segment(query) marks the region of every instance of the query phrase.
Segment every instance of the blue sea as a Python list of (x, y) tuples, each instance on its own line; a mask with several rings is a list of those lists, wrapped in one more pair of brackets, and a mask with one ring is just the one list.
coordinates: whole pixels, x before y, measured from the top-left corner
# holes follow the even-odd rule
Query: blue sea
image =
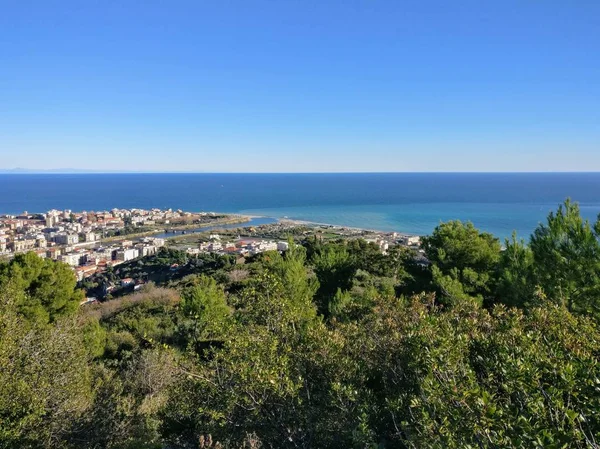
[(293, 219), (422, 235), (429, 233), (442, 221), (453, 219), (470, 220), (478, 227), (503, 238), (515, 231), (526, 239), (539, 223), (567, 197), (579, 202), (584, 216), (594, 221), (600, 212), (600, 173), (383, 173), (360, 174), (6, 174), (0, 175), (0, 213), (43, 212), (50, 209), (101, 210), (114, 208), (169, 208), (196, 211), (214, 211)]

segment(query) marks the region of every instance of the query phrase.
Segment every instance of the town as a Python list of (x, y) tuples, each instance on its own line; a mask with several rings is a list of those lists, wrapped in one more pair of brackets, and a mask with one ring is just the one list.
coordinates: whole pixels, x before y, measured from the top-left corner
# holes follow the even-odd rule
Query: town
[(71, 266), (80, 280), (105, 269), (136, 258), (151, 255), (165, 245), (165, 240), (151, 235), (175, 230), (239, 222), (244, 218), (205, 212), (197, 213), (180, 211), (153, 209), (147, 210), (137, 209), (113, 209), (109, 211), (93, 212), (80, 212), (51, 210), (42, 214), (31, 214), (27, 212), (17, 215), (0, 215), (0, 257), (9, 258), (19, 253), (34, 252), (40, 257), (61, 261)]
[[(207, 212), (195, 213), (169, 209), (115, 209), (109, 211), (93, 212), (74, 212), (70, 210), (51, 210), (42, 214), (25, 212), (18, 215), (0, 215), (0, 257), (8, 258), (20, 253), (33, 252), (41, 257), (61, 261), (72, 267), (79, 281), (128, 261), (154, 254), (170, 240), (172, 247), (186, 251), (190, 256), (208, 253), (237, 255), (240, 262), (245, 257), (267, 251), (287, 251), (289, 235), (316, 235), (327, 238), (362, 238), (379, 246), (384, 253), (390, 245), (399, 244), (414, 246), (419, 245), (419, 237), (363, 230), (329, 225), (303, 224), (288, 220), (257, 227), (241, 227), (248, 218)], [(216, 226), (238, 222), (241, 228), (224, 230), (221, 234), (213, 232), (199, 239), (193, 234), (202, 230), (202, 226)], [(173, 233), (167, 237), (166, 232)]]

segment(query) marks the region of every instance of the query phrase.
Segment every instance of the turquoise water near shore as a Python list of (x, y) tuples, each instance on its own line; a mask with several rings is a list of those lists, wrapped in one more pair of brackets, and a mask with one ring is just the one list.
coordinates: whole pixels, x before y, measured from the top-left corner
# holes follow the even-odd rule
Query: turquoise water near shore
[(340, 225), (427, 235), (441, 221), (453, 219), (470, 220), (478, 227), (502, 238), (509, 236), (514, 229), (525, 239), (546, 216), (568, 197), (580, 203), (583, 216), (594, 221), (600, 212), (600, 173), (366, 173), (344, 174), (205, 174), (0, 174), (0, 213), (44, 212), (52, 208), (77, 210), (105, 210), (113, 208), (165, 208), (236, 213), (302, 220)]
[[(387, 231), (400, 231), (411, 234), (426, 235), (441, 222), (456, 219), (473, 222), (477, 227), (492, 233), (501, 238), (508, 238), (514, 230), (520, 237), (527, 238), (539, 223), (545, 221), (549, 211), (557, 209), (557, 203), (537, 204), (502, 203), (437, 203), (409, 204), (400, 205), (320, 206), (262, 209), (250, 209), (242, 212), (250, 214), (289, 218), (293, 219)], [(581, 205), (582, 215), (593, 222), (600, 211), (600, 206), (595, 205)]]

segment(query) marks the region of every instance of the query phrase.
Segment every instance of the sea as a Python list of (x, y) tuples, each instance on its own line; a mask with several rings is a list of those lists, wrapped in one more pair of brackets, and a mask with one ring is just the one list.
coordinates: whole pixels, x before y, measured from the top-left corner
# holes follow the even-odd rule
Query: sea
[(44, 212), (51, 209), (70, 209), (75, 211), (108, 210), (114, 208), (168, 208), (192, 211), (210, 211), (245, 214), (259, 217), (253, 223), (258, 224), (284, 218), (336, 225), (420, 235), (428, 234), (441, 222), (454, 219), (473, 222), (477, 227), (503, 239), (515, 232), (525, 240), (541, 222), (567, 198), (578, 202), (583, 216), (593, 222), (600, 212), (600, 173), (385, 173), (287, 174), (127, 174), (114, 174), (0, 174), (0, 213)]

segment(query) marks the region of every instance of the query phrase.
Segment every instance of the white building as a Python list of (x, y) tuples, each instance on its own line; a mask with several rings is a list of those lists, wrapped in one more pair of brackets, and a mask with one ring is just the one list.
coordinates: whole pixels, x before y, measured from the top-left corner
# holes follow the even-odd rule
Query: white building
[(54, 241), (59, 244), (66, 245), (70, 245), (77, 244), (79, 241), (79, 237), (77, 234), (57, 233), (54, 237)]
[(59, 260), (69, 265), (74, 266), (79, 266), (81, 261), (81, 254), (77, 253), (71, 253), (67, 254), (64, 254), (59, 256)]
[(94, 242), (99, 239), (98, 238), (97, 234), (96, 234), (93, 232), (86, 232), (88, 233), (84, 233), (84, 238), (85, 242)]
[(57, 217), (49, 214), (49, 215), (46, 216), (45, 223), (46, 227), (51, 228), (55, 225), (57, 221)]
[(278, 250), (278, 244), (274, 242), (268, 241), (266, 242), (261, 242), (257, 245), (257, 249), (260, 251), (269, 251)]
[(156, 246), (152, 245), (137, 245), (138, 250), (140, 258), (141, 257), (143, 257), (151, 255), (156, 254), (157, 250)]
[(157, 248), (163, 247), (165, 244), (165, 240), (160, 238), (150, 237), (146, 237), (141, 241), (148, 244), (151, 244)]
[(420, 244), (420, 237), (418, 236), (405, 236), (404, 239), (403, 238), (405, 244), (411, 246), (415, 246)]
[(137, 249), (133, 248), (129, 248), (127, 249), (118, 250), (117, 253), (117, 260), (126, 262), (127, 261), (132, 260), (138, 257), (139, 253)]

